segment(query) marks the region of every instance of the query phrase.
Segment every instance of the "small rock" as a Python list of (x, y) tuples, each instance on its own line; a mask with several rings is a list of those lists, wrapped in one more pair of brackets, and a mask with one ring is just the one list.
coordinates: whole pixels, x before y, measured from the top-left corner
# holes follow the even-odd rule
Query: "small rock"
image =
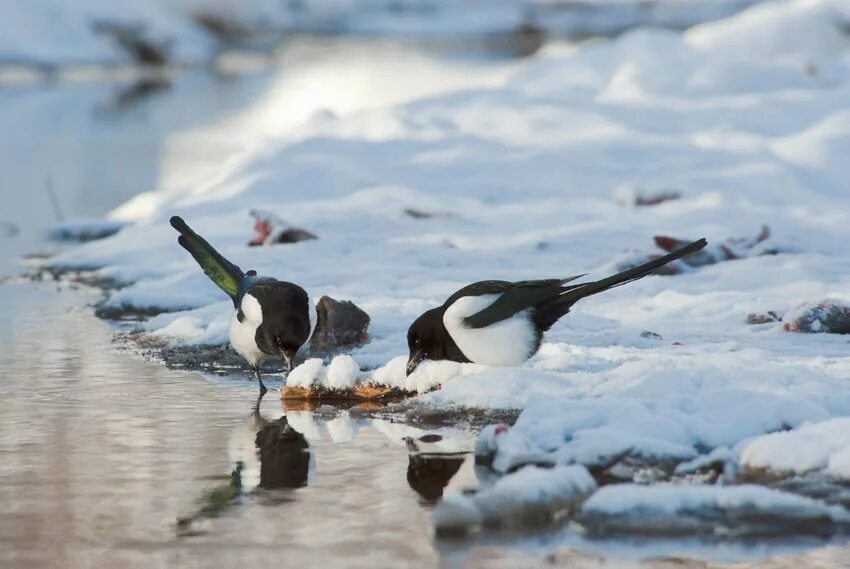
[(664, 339), (663, 338), (660, 334), (650, 331), (646, 330), (640, 333), (640, 337), (648, 339), (659, 340), (659, 341)]
[(766, 313), (749, 313), (745, 322), (749, 325), (758, 325), (782, 321), (782, 316), (773, 311), (769, 311)]
[[(710, 245), (701, 250), (680, 258), (682, 262), (691, 267), (699, 267), (752, 256), (773, 255), (783, 252), (783, 247), (756, 247), (769, 239), (771, 234), (769, 226), (762, 226), (758, 234), (753, 237), (735, 238), (730, 238), (721, 243), (714, 245)], [(690, 243), (689, 240), (660, 235), (654, 237), (655, 244), (664, 251), (671, 252)]]
[(815, 333), (850, 334), (850, 306), (839, 301), (831, 300), (825, 300), (812, 306), (802, 305), (792, 314), (787, 316), (783, 329), (788, 332)]
[[(659, 258), (662, 255), (656, 254), (649, 254), (636, 257), (632, 257), (621, 262), (616, 265), (616, 271), (625, 271)], [(675, 260), (660, 267), (652, 273), (656, 275), (669, 276), (680, 274), (686, 270), (687, 266), (680, 260)]]
[(162, 66), (168, 63), (171, 41), (155, 39), (147, 34), (144, 24), (129, 24), (113, 21), (101, 21), (93, 23), (93, 27), (96, 32), (109, 37), (117, 43), (135, 62), (141, 65)]
[(420, 219), (420, 220), (436, 218), (457, 218), (458, 216), (452, 212), (442, 211), (427, 211), (414, 208), (406, 208), (402, 211), (408, 216), (415, 219)]
[(317, 235), (303, 228), (295, 227), (272, 212), (256, 209), (249, 212), (255, 221), (254, 228), (257, 233), (248, 244), (253, 246), (296, 243), (301, 241), (318, 239)]
[(368, 329), (370, 322), (370, 318), (367, 313), (349, 301), (339, 301), (324, 295), (317, 304), (317, 310), (318, 318), (315, 330), (310, 341), (310, 349), (316, 351), (328, 351), (340, 347), (361, 344), (368, 340)]
[(627, 184), (617, 188), (614, 193), (615, 199), (624, 205), (642, 207), (654, 206), (669, 201), (677, 200), (681, 198), (681, 193), (675, 190), (668, 189), (652, 190), (649, 191)]

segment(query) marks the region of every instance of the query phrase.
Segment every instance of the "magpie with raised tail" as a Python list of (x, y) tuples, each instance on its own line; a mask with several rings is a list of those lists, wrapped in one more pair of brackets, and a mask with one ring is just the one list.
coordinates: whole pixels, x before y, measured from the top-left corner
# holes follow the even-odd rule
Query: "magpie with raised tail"
[(669, 262), (703, 249), (707, 243), (705, 239), (700, 239), (665, 255), (601, 280), (577, 284), (567, 284), (586, 275), (578, 275), (565, 278), (511, 282), (494, 280), (477, 282), (466, 286), (454, 293), (441, 306), (428, 310), (418, 317), (409, 328), (407, 336), (409, 351), (407, 375), (411, 374), (424, 359), (475, 363), (493, 366), (512, 366), (521, 364), (538, 351), (543, 335), (581, 299), (639, 279), (651, 274)]
[(260, 366), (264, 360), (275, 359), (282, 360), (287, 373), (291, 370), (293, 359), (298, 351), (308, 342), (316, 326), (317, 316), (316, 307), (306, 291), (298, 285), (268, 277), (260, 277), (254, 269), (245, 272), (222, 256), (205, 240), (196, 233), (178, 215), (170, 218), (171, 225), (180, 233), (178, 243), (192, 255), (210, 279), (232, 299), (235, 310), (229, 325), (229, 338), (232, 346), (248, 363), (259, 384), (260, 397), (267, 391), (261, 377)]

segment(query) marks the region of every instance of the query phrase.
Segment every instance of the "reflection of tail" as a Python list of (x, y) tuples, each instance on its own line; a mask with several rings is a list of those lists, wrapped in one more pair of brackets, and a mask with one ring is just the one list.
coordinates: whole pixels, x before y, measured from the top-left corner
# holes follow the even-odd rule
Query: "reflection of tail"
[(240, 460), (231, 473), (228, 483), (214, 487), (203, 494), (200, 500), (201, 508), (189, 517), (178, 518), (176, 527), (178, 536), (189, 536), (203, 534), (193, 527), (193, 523), (197, 520), (203, 518), (211, 518), (219, 516), (225, 510), (235, 503), (242, 489), (242, 473), (244, 466)]
[(177, 242), (189, 252), (202, 268), (207, 276), (220, 288), (232, 298), (235, 305), (245, 273), (237, 266), (230, 262), (214, 249), (209, 243), (196, 233), (178, 216), (172, 216), (169, 223), (181, 234)]

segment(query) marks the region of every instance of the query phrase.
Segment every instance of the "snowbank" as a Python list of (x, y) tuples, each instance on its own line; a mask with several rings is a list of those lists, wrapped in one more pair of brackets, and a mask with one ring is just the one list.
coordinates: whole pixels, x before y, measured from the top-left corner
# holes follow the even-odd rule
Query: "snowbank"
[(829, 533), (831, 528), (848, 525), (850, 515), (844, 508), (828, 505), (812, 499), (753, 485), (723, 487), (719, 486), (684, 486), (664, 485), (650, 486), (621, 484), (604, 487), (590, 497), (583, 505), (577, 519), (591, 534), (600, 535), (623, 533), (653, 535), (684, 534), (711, 534), (721, 536), (758, 536), (789, 533), (800, 535)]
[(741, 465), (746, 468), (771, 471), (776, 474), (801, 474), (813, 471), (822, 471), (839, 479), (850, 480), (850, 418), (842, 418), (813, 423), (807, 423), (794, 430), (769, 434), (756, 438), (745, 445), (741, 453)]
[(569, 513), (577, 508), (582, 501), (596, 489), (596, 483), (585, 468), (576, 466), (547, 469), (528, 466), (508, 476), (502, 477), (491, 486), (473, 494), (455, 493), (446, 494), (435, 510), (433, 516), (433, 523), (436, 531), (441, 533), (468, 532), (484, 526), (520, 526), (546, 522)]
[[(84, 245), (49, 262), (56, 267), (103, 267), (98, 274), (132, 283), (109, 297), (108, 306), (170, 311), (145, 322), (145, 330), (184, 344), (224, 342), (231, 307), (177, 244), (166, 218), (178, 213), (239, 266), (300, 283), (316, 298), (324, 294), (353, 301), (372, 316), (371, 342), (352, 351), (349, 359), (334, 372), (312, 361), (291, 380), (313, 382), (324, 373), (338, 383), (374, 380), (422, 392), (422, 401), (431, 405), (524, 409), (515, 427), (495, 441), (494, 465), (503, 472), (527, 461), (591, 465), (623, 453), (671, 463), (696, 460), (723, 446), (736, 452), (752, 437), (850, 415), (849, 363), (844, 337), (783, 334), (780, 323), (748, 327), (745, 315), (827, 298), (850, 301), (847, 162), (850, 38), (823, 31), (847, 16), (826, 0), (772, 2), (761, 35), (794, 35), (793, 42), (762, 41), (743, 58), (728, 57), (724, 42), (743, 42), (753, 18), (751, 11), (686, 33), (643, 29), (567, 51), (553, 47), (522, 63), (446, 63), (417, 56), (409, 77), (397, 73), (404, 65), (341, 65), (314, 68), (295, 85), (278, 89), (226, 124), (185, 134), (183, 145), (222, 136), (242, 136), (244, 151), (212, 172), (183, 171), (165, 155), (169, 184), (123, 206), (115, 217), (136, 221), (112, 237)], [(505, 369), (437, 362), (405, 377), (406, 329), (416, 316), (467, 283), (487, 278), (522, 279), (590, 273), (589, 278), (604, 276), (626, 257), (649, 251), (652, 235), (705, 236), (712, 242), (750, 233), (768, 222), (776, 239), (799, 252), (746, 258), (700, 267), (672, 277), (653, 276), (582, 302), (548, 333), (538, 354), (521, 367)], [(267, 209), (321, 237), (284, 247), (247, 247), (254, 208)], [(623, 186), (676, 191), (682, 198), (650, 207), (623, 207), (611, 195)], [(345, 84), (357, 85), (352, 99), (346, 99)], [(396, 85), (417, 84), (397, 97)]]

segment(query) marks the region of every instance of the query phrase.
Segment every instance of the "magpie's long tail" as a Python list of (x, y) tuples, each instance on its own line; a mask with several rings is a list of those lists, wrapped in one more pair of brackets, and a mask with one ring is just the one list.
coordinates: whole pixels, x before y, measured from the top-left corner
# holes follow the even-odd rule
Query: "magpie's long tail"
[(215, 284), (231, 297), (236, 305), (241, 284), (246, 274), (237, 266), (227, 260), (219, 253), (204, 239), (196, 233), (178, 216), (172, 216), (169, 223), (181, 234), (177, 242), (191, 254), (207, 275)]
[(708, 244), (704, 238), (682, 247), (670, 253), (598, 281), (577, 285), (559, 296), (557, 304), (567, 308), (581, 299), (642, 278), (653, 273), (663, 266), (670, 262), (703, 249)]

